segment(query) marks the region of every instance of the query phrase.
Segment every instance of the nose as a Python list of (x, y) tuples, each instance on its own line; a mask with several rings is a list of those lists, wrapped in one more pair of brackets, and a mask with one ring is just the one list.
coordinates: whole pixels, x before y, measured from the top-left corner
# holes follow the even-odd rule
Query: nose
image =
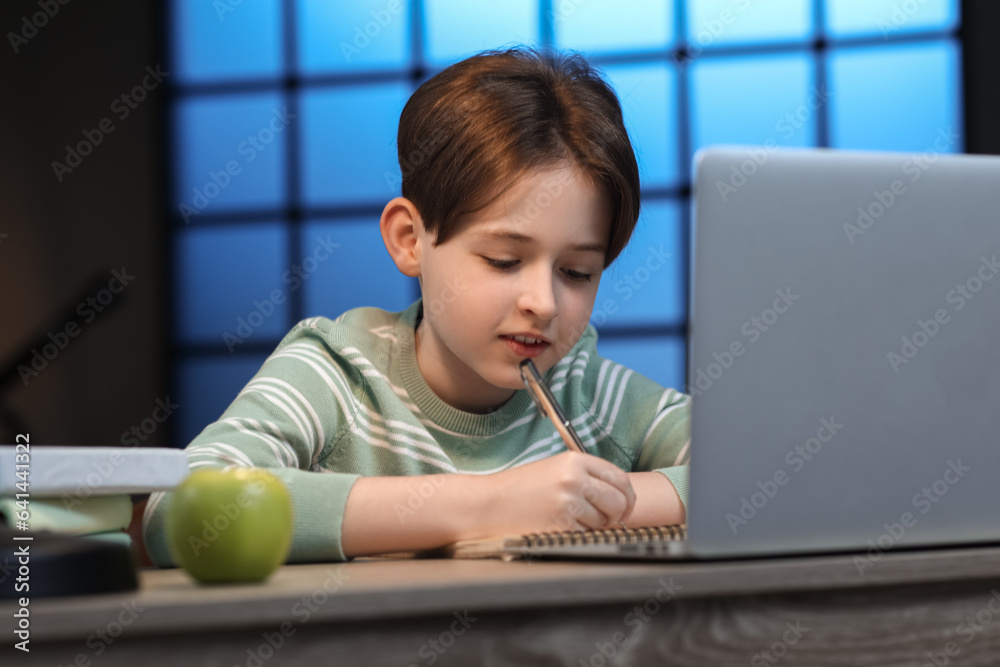
[(518, 308), (526, 314), (532, 315), (537, 319), (547, 321), (553, 319), (558, 312), (553, 274), (550, 268), (541, 266), (538, 270), (522, 272), (523, 279), (518, 300)]

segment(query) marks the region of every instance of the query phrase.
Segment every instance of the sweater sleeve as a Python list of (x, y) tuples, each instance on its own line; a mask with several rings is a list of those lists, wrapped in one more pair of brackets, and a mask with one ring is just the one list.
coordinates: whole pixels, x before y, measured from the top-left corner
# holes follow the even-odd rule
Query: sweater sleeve
[[(336, 357), (318, 337), (306, 336), (293, 337), (290, 333), (219, 419), (205, 428), (185, 449), (191, 470), (203, 467), (250, 467), (266, 469), (284, 482), (292, 498), (294, 522), (293, 540), (288, 562), (346, 560), (341, 544), (341, 528), (348, 495), (359, 475), (324, 470), (321, 459), (347, 430), (355, 417), (351, 406), (358, 403), (352, 396), (352, 385), (364, 384), (364, 377), (350, 363)], [(147, 552), (157, 566), (169, 566), (173, 564), (166, 542), (165, 520), (171, 501), (171, 492), (159, 492), (151, 495), (143, 519), (143, 536)]]
[(654, 471), (662, 473), (671, 481), (678, 493), (686, 511), (688, 503), (688, 464), (690, 457), (690, 397), (673, 389), (665, 389), (658, 397), (655, 405), (650, 404), (650, 411), (646, 413), (654, 415), (643, 435), (638, 455), (633, 465), (633, 471)]

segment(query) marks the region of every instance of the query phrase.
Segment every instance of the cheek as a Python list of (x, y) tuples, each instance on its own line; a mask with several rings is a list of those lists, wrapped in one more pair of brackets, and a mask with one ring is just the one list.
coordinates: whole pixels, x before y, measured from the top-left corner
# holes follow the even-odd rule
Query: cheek
[(506, 302), (514, 298), (514, 291), (509, 283), (477, 267), (473, 267), (454, 278), (455, 282), (463, 288), (461, 298), (466, 307), (474, 311), (481, 311), (493, 305)]
[(497, 313), (504, 312), (501, 307), (509, 296), (509, 290), (505, 290), (490, 281), (481, 281), (471, 272), (459, 271), (437, 285), (433, 293), (428, 290), (425, 296), (425, 309), (433, 314), (434, 320), (444, 326), (452, 328), (460, 327), (463, 331), (473, 331), (480, 327), (494, 326)]
[(595, 303), (597, 291), (594, 289), (589, 291), (581, 290), (574, 290), (568, 293), (563, 302), (562, 312), (567, 326), (571, 328), (580, 329), (586, 326), (592, 314)]
[(598, 283), (594, 283), (591, 287), (589, 283), (583, 287), (576, 285), (565, 285), (562, 295), (562, 301), (564, 305), (564, 309), (567, 314), (571, 313), (575, 316), (589, 317), (589, 313), (593, 308), (596, 300)]
[(423, 280), (424, 309), (434, 314), (437, 319), (450, 318), (461, 315), (462, 304), (469, 301), (469, 294), (474, 292), (475, 285), (464, 277), (469, 273), (463, 270), (461, 266), (456, 266), (454, 258), (444, 255), (434, 258), (433, 271), (428, 271)]

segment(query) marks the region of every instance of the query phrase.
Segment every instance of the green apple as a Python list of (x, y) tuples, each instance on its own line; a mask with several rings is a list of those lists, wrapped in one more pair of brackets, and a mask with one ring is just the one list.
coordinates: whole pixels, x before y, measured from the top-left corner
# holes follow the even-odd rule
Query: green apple
[(200, 582), (250, 582), (263, 581), (286, 560), (290, 549), (293, 532), (293, 515), (290, 495), (281, 480), (265, 470), (249, 468), (200, 469), (193, 472), (175, 489), (166, 519), (167, 543), (174, 561)]

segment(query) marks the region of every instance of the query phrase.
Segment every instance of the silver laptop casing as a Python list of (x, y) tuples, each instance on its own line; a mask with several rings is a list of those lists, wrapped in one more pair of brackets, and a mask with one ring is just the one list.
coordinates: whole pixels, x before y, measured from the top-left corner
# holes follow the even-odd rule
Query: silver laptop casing
[(807, 150), (769, 151), (763, 148), (721, 147), (700, 151), (695, 160), (688, 377), (693, 409), (687, 546), (696, 557), (860, 550), (873, 556), (892, 548), (1000, 541), (1000, 274), (1000, 157)]

